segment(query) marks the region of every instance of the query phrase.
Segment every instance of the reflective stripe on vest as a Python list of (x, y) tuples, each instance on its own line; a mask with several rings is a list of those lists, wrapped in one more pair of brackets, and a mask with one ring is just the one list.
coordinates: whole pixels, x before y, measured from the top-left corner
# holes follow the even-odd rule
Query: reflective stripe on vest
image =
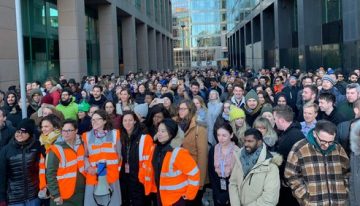
[(143, 161), (144, 160), (143, 155), (144, 157), (143, 153), (145, 141), (145, 136), (144, 134), (142, 135), (141, 136), (139, 144), (139, 161)]
[(59, 180), (68, 178), (72, 178), (76, 177), (76, 174), (78, 173), (75, 172), (71, 172), (73, 173), (68, 173), (64, 175), (55, 177), (58, 179), (56, 180)]
[(45, 174), (45, 169), (40, 169), (39, 172), (39, 174)]
[(175, 177), (180, 175), (183, 173), (179, 170), (175, 171), (173, 171), (174, 163), (179, 152), (181, 148), (180, 147), (176, 147), (173, 151), (170, 158), (169, 167), (169, 171), (165, 173), (166, 172), (161, 172), (161, 177)]
[(57, 149), (60, 155), (61, 159), (59, 163), (59, 167), (65, 168), (66, 166), (66, 159), (64, 151), (62, 147), (58, 145), (54, 144), (54, 145)]

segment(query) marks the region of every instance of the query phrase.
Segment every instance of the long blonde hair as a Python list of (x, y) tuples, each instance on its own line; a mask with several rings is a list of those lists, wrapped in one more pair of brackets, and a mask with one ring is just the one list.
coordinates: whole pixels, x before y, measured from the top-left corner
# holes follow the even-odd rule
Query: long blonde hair
[(253, 124), (253, 128), (260, 127), (264, 127), (266, 130), (266, 132), (264, 136), (263, 137), (266, 144), (271, 147), (276, 143), (278, 139), (278, 135), (277, 134), (271, 125), (270, 121), (267, 118), (259, 116), (254, 122)]
[(195, 99), (199, 101), (201, 105), (202, 108), (206, 110), (207, 110), (207, 107), (202, 97), (198, 95), (193, 96), (193, 99)]
[(243, 145), (244, 134), (247, 129), (250, 128), (248, 124), (246, 122), (244, 117), (244, 122), (242, 126), (243, 127), (237, 128), (235, 121), (237, 120), (234, 120), (230, 121), (230, 124), (234, 132), (234, 133), (238, 139), (238, 146), (240, 147), (244, 146)]

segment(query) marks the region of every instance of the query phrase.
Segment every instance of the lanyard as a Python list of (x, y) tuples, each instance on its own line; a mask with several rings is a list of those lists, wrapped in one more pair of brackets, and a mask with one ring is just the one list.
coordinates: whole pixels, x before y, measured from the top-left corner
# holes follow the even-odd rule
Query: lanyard
[(219, 145), (218, 150), (219, 157), (220, 169), (221, 173), (221, 177), (225, 178), (225, 164), (226, 158), (230, 153), (233, 149), (234, 145), (234, 143), (226, 153), (224, 157), (225, 158), (222, 158), (221, 145)]

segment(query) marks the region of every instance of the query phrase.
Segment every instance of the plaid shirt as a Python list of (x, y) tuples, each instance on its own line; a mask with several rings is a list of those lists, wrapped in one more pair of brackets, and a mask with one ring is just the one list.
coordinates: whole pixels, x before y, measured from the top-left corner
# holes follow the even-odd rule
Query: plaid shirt
[(348, 185), (349, 163), (349, 159), (344, 149), (340, 145), (336, 144), (335, 149), (328, 154), (324, 155), (313, 145), (309, 143), (307, 139), (303, 139), (296, 143), (289, 154), (287, 161), (285, 172), (285, 177), (293, 192), (293, 194), (301, 205), (319, 205), (323, 206), (336, 205), (346, 205)]

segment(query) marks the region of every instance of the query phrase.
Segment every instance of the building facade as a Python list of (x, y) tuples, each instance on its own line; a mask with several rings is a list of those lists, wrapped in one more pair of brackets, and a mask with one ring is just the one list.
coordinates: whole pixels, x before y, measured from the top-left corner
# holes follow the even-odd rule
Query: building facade
[[(67, 78), (74, 78), (79, 81), (83, 75), (97, 75), (114, 73), (118, 75), (127, 73), (131, 71), (164, 70), (173, 68), (171, 8), (171, 0), (28, 0), (21, 2), (25, 65), (27, 81), (39, 80), (41, 81), (49, 77), (56, 77), (62, 74)], [(16, 36), (15, 1), (7, 0), (0, 2), (0, 88), (13, 84), (17, 85), (19, 79), (17, 41)]]
[(226, 27), (226, 0), (172, 0), (173, 25), (174, 49), (174, 65), (176, 68), (203, 67), (219, 67), (227, 65)]
[(322, 66), (326, 68), (330, 67), (335, 69), (340, 68), (347, 73), (360, 66), (360, 1), (348, 0), (320, 0), (316, 1), (310, 0), (229, 0), (228, 9), (228, 30), (227, 39), (229, 50), (229, 63), (231, 67), (239, 69), (249, 67), (256, 69), (262, 68), (281, 67), (286, 67), (292, 69), (299, 68), (304, 71), (310, 71), (315, 70)]

